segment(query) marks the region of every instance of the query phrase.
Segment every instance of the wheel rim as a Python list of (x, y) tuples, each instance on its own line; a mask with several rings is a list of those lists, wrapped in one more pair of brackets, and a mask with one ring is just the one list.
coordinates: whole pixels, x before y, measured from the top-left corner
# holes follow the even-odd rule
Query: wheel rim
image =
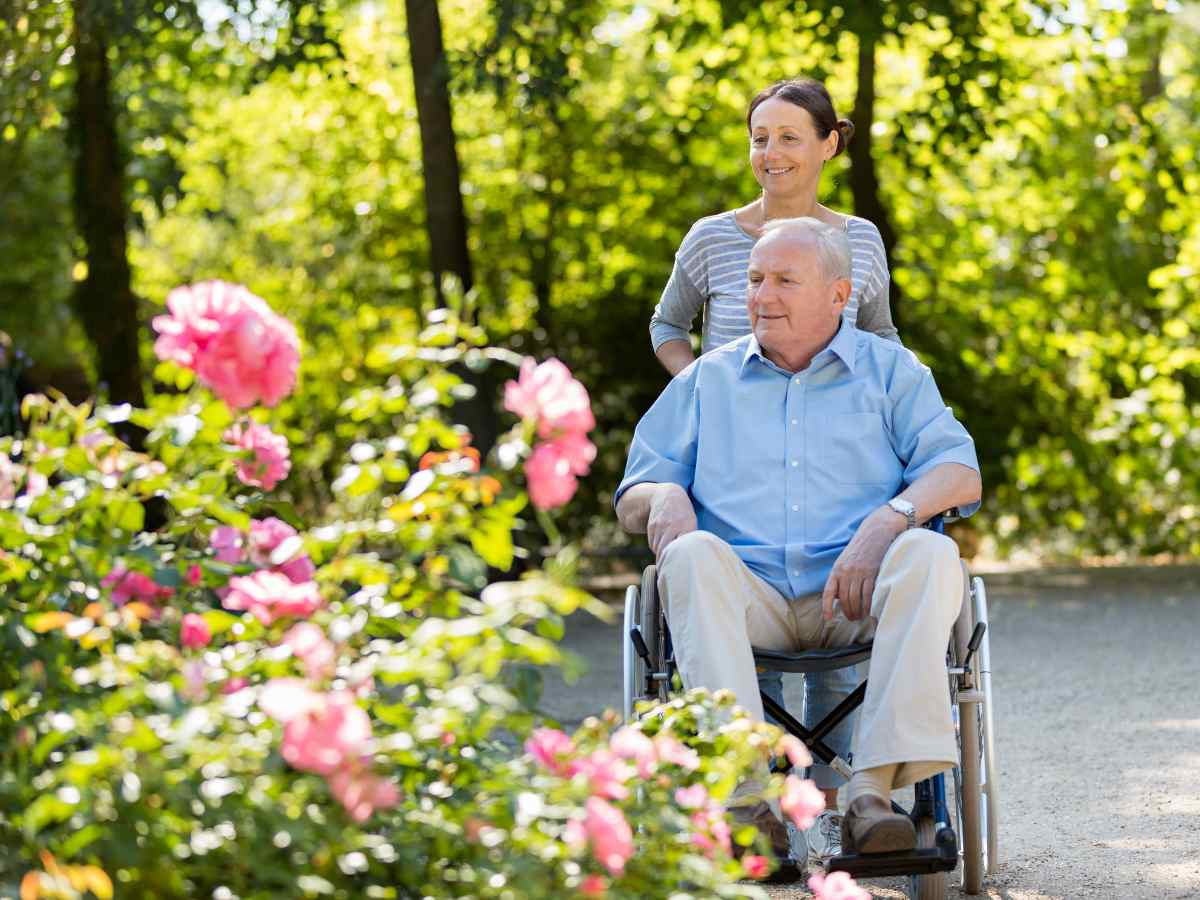
[(630, 586), (626, 592), (622, 639), (623, 655), (623, 679), (624, 683), (623, 702), (623, 714), (626, 722), (632, 721), (634, 713), (634, 704), (637, 688), (637, 665), (639, 661), (633, 646), (631, 635), (633, 625), (637, 621), (638, 591), (637, 586)]

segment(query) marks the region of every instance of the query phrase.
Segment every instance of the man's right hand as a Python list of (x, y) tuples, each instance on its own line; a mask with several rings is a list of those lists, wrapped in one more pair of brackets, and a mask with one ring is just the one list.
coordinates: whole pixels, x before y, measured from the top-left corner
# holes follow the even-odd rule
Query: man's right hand
[(681, 535), (697, 530), (697, 522), (693, 506), (685, 490), (677, 484), (666, 483), (658, 485), (650, 504), (646, 527), (648, 543), (656, 558), (660, 558), (662, 553), (671, 542)]

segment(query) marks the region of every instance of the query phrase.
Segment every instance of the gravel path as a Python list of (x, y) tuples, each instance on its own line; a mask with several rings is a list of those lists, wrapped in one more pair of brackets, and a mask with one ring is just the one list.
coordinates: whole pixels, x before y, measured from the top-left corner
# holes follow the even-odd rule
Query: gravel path
[[(1003, 793), (1000, 835), (1001, 870), (986, 881), (985, 896), (1005, 900), (1051, 900), (1077, 898), (1200, 898), (1200, 567), (1133, 567), (1120, 569), (1060, 570), (986, 576), (992, 620), (991, 640), (997, 750)], [(621, 706), (620, 658), (617, 625), (576, 616), (568, 623), (566, 645), (589, 661), (589, 674), (572, 687), (555, 680), (547, 685), (546, 709), (569, 726), (606, 707)], [(874, 897), (905, 897), (902, 879), (866, 882)], [(798, 888), (776, 888), (771, 897), (802, 898), (811, 894)], [(964, 897), (953, 873), (947, 898)], [(789, 683), (786, 692), (794, 709), (799, 685)]]

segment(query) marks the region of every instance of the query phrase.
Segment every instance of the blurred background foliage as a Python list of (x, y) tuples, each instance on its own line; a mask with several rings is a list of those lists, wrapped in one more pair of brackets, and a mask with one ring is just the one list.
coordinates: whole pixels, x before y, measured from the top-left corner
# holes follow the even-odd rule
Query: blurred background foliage
[[(106, 371), (137, 368), (149, 392), (172, 390), (153, 379), (150, 321), (173, 285), (213, 276), (244, 283), (297, 323), (308, 345), (302, 389), (285, 407), (297, 465), (287, 487), (299, 507), (327, 503), (332, 464), (357, 437), (344, 397), (389, 384), (387, 367), (367, 363), (372, 348), (404, 338), (437, 303), (451, 303), (496, 342), (522, 353), (560, 356), (590, 388), (597, 413), (599, 455), (571, 525), (598, 550), (623, 546), (608, 506), (634, 423), (666, 382), (651, 352), (646, 325), (681, 238), (695, 218), (749, 202), (756, 190), (746, 162), (745, 103), (765, 83), (803, 74), (825, 79), (840, 110), (859, 126), (851, 152), (828, 166), (821, 197), (831, 207), (872, 217), (890, 245), (895, 315), (905, 343), (933, 368), (945, 394), (977, 438), (988, 498), (976, 527), (1003, 554), (1022, 547), (1047, 555), (1194, 553), (1199, 552), (1200, 356), (1192, 336), (1200, 322), (1199, 5), (1168, 0), (830, 2), (671, 0), (319, 0), (0, 0), (0, 324), (33, 359), (25, 389), (55, 386), (75, 396), (118, 384)], [(78, 314), (121, 286), (96, 280), (102, 250), (81, 225), (97, 192), (82, 191), (78, 163), (97, 147), (79, 114), (85, 72), (78, 47), (103, 47), (118, 161), (99, 176), (122, 202), (105, 210), (113, 231), (124, 231), (142, 358), (131, 360)], [(434, 273), (426, 170), (455, 158), (469, 269)], [(426, 77), (445, 86), (454, 128), (434, 128), (419, 115), (408, 22), (433, 16), (446, 50)], [(457, 272), (470, 290), (440, 289), (442, 274)], [(487, 418), (463, 409), (485, 445)]]

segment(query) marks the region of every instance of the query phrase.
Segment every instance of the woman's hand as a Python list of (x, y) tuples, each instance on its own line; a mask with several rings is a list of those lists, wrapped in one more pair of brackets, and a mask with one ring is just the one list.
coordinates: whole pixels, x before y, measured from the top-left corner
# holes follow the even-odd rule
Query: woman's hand
[(677, 484), (663, 483), (658, 485), (651, 502), (646, 527), (648, 543), (657, 559), (671, 542), (678, 537), (697, 529), (697, 522), (693, 506), (685, 490)]

